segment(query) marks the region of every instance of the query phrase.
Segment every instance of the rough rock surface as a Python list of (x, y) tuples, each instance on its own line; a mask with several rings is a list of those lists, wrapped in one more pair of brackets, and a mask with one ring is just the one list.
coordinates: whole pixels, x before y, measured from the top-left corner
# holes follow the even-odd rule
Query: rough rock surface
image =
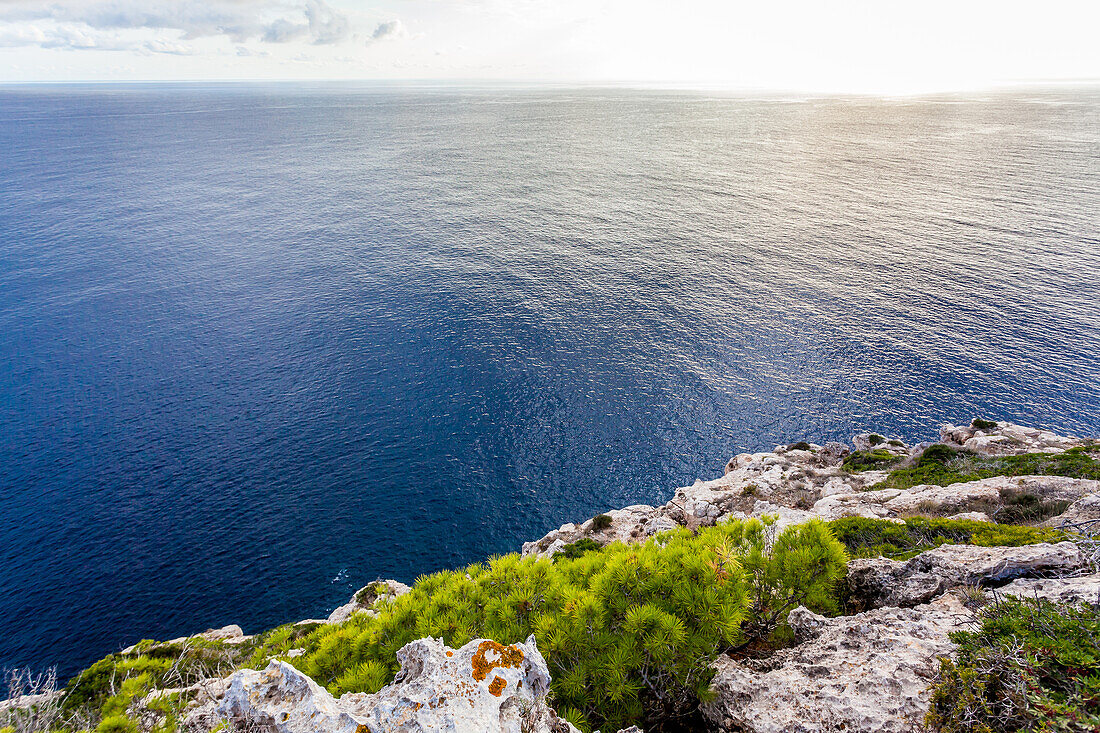
[(327, 618), (326, 623), (335, 624), (344, 622), (355, 613), (360, 612), (375, 613), (377, 605), (387, 603), (411, 590), (409, 586), (394, 580), (380, 580), (359, 589), (347, 603), (336, 608)]
[(1024, 579), (1016, 580), (996, 592), (1000, 594), (1031, 598), (1043, 598), (1057, 602), (1077, 603), (1084, 602), (1100, 605), (1100, 572), (1088, 575), (1068, 578), (1048, 579)]
[(1040, 452), (1060, 452), (1080, 445), (1084, 442), (1074, 437), (1060, 436), (1050, 431), (1026, 427), (1002, 421), (996, 423), (996, 428), (982, 429), (971, 426), (944, 425), (940, 431), (941, 442), (950, 446), (969, 451), (985, 456), (1009, 455)]
[[(241, 644), (254, 638), (249, 635), (245, 635), (239, 625), (232, 624), (216, 629), (211, 629), (193, 636), (176, 638), (165, 642), (157, 642), (156, 646), (178, 645), (193, 639), (199, 639), (209, 641), (220, 641), (230, 644)], [(125, 648), (120, 653), (126, 655), (137, 651), (138, 643)]]
[(397, 653), (401, 669), (393, 683), (374, 694), (348, 693), (337, 699), (291, 665), (273, 660), (264, 671), (243, 670), (232, 675), (220, 709), (228, 720), (274, 733), (409, 733), (444, 731), (479, 733), (564, 733), (574, 730), (547, 707), (545, 699), (551, 678), (532, 636), (525, 643), (506, 646), (487, 639), (474, 640), (457, 650), (446, 647), (439, 639), (422, 639), (408, 644)]
[(1045, 543), (1016, 547), (982, 547), (967, 545), (945, 545), (922, 553), (905, 562), (883, 558), (857, 559), (849, 562), (847, 580), (851, 599), (867, 608), (890, 606), (906, 607), (924, 603), (954, 587), (962, 585), (992, 585), (1018, 578), (1066, 575), (1084, 569), (1085, 561), (1077, 546), (1070, 541), (1054, 544)]
[(927, 689), (938, 668), (937, 657), (950, 654), (954, 646), (947, 636), (973, 617), (953, 596), (947, 595), (929, 604), (910, 609), (882, 608), (850, 616), (826, 619), (799, 608), (791, 612), (791, 622), (800, 638), (809, 639), (764, 661), (738, 661), (725, 656), (718, 660), (712, 687), (717, 696), (703, 708), (705, 716), (716, 730), (761, 733), (820, 733), (831, 731), (902, 733), (919, 730), (930, 698)]

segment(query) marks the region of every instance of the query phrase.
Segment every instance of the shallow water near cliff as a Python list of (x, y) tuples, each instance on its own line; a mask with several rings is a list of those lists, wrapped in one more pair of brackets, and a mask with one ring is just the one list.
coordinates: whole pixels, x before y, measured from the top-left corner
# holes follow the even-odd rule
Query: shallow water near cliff
[(915, 441), (934, 437), (936, 423), (987, 415), (1079, 434), (1100, 434), (1100, 168), (1097, 147), (1100, 92), (1072, 90), (913, 100), (740, 98), (651, 91), (393, 88), (342, 86), (142, 86), (0, 89), (0, 627), (0, 666), (58, 664), (63, 675), (140, 638), (165, 638), (236, 622), (251, 633), (291, 619), (322, 616), (376, 576), (401, 579), (507, 552), (563, 523), (627, 504), (665, 502), (677, 486), (717, 476), (729, 455), (804, 438), (823, 442), (869, 428)]

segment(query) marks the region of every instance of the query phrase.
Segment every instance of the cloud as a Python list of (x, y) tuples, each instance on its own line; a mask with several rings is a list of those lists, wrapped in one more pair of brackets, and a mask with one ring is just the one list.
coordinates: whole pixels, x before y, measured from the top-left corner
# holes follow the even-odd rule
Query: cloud
[(368, 40), (368, 44), (382, 41), (408, 37), (408, 33), (403, 23), (398, 19), (379, 23), (370, 36)]
[[(283, 43), (300, 39), (319, 45), (338, 44), (352, 38), (352, 24), (350, 18), (321, 0), (62, 0), (49, 3), (27, 0), (0, 0), (0, 24), (33, 24), (41, 30), (44, 22), (55, 23), (59, 35), (70, 35), (95, 31), (174, 31), (184, 40), (224, 36), (236, 43), (257, 39), (269, 43)], [(71, 47), (98, 47), (89, 39), (89, 46), (82, 46), (79, 39), (74, 39)]]

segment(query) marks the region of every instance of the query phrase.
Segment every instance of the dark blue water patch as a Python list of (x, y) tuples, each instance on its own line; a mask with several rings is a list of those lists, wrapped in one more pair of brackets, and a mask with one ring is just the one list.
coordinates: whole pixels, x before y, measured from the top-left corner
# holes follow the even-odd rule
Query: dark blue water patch
[(673, 93), (584, 90), (454, 90), (216, 86), (20, 88), (0, 94), (0, 666), (58, 664), (63, 675), (142, 637), (167, 638), (237, 621), (249, 632), (328, 611), (376, 576), (401, 579), (507, 552), (563, 523), (622, 505), (665, 502), (675, 487), (718, 475), (729, 455), (799, 439), (842, 439), (867, 428), (913, 440), (933, 438), (937, 422), (995, 416), (1077, 434), (1100, 434), (1100, 175), (1093, 134), (1100, 96), (1091, 90), (900, 101), (850, 99), (752, 100)]

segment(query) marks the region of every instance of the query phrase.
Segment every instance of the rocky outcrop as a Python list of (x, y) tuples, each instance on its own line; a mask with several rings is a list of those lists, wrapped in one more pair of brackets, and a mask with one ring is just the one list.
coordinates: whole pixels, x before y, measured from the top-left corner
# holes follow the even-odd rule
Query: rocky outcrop
[(462, 731), (472, 733), (568, 733), (576, 730), (558, 718), (545, 702), (551, 677), (532, 637), (524, 643), (505, 646), (489, 639), (477, 639), (456, 650), (435, 639), (421, 639), (405, 646), (396, 655), (401, 668), (393, 683), (374, 694), (348, 693), (337, 699), (287, 662), (274, 660), (263, 671), (243, 670), (232, 675), (219, 710), (232, 723), (267, 733), (425, 733), (437, 731)]
[[(1081, 516), (1091, 516), (1100, 499), (1084, 500), (1091, 496), (1100, 497), (1100, 481), (1050, 476), (997, 477), (945, 486), (923, 485), (903, 490), (874, 488), (888, 476), (887, 470), (848, 471), (843, 462), (853, 449), (838, 443), (796, 443), (765, 452), (739, 454), (729, 461), (721, 478), (678, 488), (672, 500), (661, 506), (637, 505), (607, 512), (611, 525), (601, 528), (592, 521), (566, 524), (537, 541), (523, 544), (522, 554), (549, 557), (585, 537), (602, 545), (613, 541), (640, 542), (657, 533), (681, 526), (693, 529), (727, 519), (776, 516), (779, 528), (816, 517), (827, 521), (844, 517), (895, 518), (919, 514), (942, 516), (963, 515), (977, 521), (995, 520), (1007, 500), (1024, 495), (1046, 502), (1080, 502)], [(1059, 436), (1047, 431), (1002, 422), (986, 429), (945, 425), (940, 438), (950, 446), (988, 456), (1060, 451), (1086, 444), (1081, 439)], [(881, 452), (904, 466), (917, 460), (929, 443), (910, 446), (901, 441), (865, 432), (853, 438), (857, 450)]]
[(349, 602), (336, 608), (327, 618), (326, 623), (333, 624), (343, 623), (355, 613), (364, 612), (371, 614), (376, 613), (377, 606), (390, 602), (399, 596), (403, 595), (411, 590), (409, 586), (394, 580), (380, 580), (363, 587), (355, 593)]
[(1037, 544), (1018, 547), (981, 547), (969, 545), (946, 545), (924, 552), (905, 562), (885, 558), (857, 559), (849, 562), (847, 580), (851, 602), (866, 608), (877, 608), (886, 606), (907, 607), (925, 603), (952, 588), (964, 585), (985, 586), (1000, 584), (1016, 578), (1069, 575), (1085, 568), (1085, 560), (1074, 542), (1062, 542), (1055, 544)]
[(151, 648), (158, 647), (164, 647), (183, 644), (191, 640), (218, 641), (228, 644), (242, 644), (252, 639), (252, 635), (245, 635), (239, 625), (232, 624), (216, 629), (211, 629), (196, 635), (188, 637), (181, 637), (162, 642), (157, 642), (151, 646), (147, 642), (144, 646), (141, 642), (125, 648), (120, 653), (124, 655), (132, 654), (139, 651), (147, 651)]
[(992, 425), (974, 426), (956, 426), (949, 424), (942, 426), (940, 433), (941, 442), (952, 447), (972, 452), (984, 456), (997, 456), (1044, 452), (1059, 452), (1081, 445), (1085, 442), (1075, 437), (1060, 436), (1050, 431), (1027, 427), (1001, 421)]
[(704, 714), (715, 730), (760, 733), (824, 733), (828, 731), (907, 733), (920, 730), (929, 699), (928, 687), (938, 668), (938, 657), (950, 654), (954, 647), (947, 636), (973, 617), (953, 596), (942, 596), (933, 603), (910, 609), (882, 608), (850, 616), (827, 619), (801, 608), (791, 612), (789, 621), (803, 642), (766, 660), (736, 660), (724, 656), (715, 663), (716, 674), (711, 686), (715, 698), (704, 706)]

